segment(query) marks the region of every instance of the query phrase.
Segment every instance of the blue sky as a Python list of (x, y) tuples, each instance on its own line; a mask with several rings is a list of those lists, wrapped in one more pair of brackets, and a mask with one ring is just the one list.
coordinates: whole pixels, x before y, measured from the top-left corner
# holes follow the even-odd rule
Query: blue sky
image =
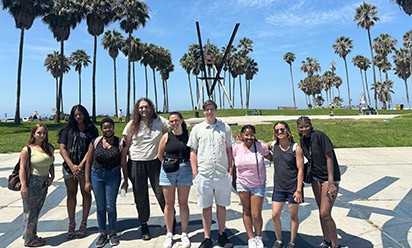
[[(151, 43), (167, 48), (171, 52), (175, 69), (169, 77), (170, 110), (183, 110), (191, 108), (186, 72), (180, 67), (179, 60), (191, 44), (198, 43), (195, 22), (199, 20), (204, 44), (208, 39), (219, 47), (227, 44), (236, 23), (240, 23), (234, 44), (244, 37), (253, 39), (254, 51), (250, 55), (258, 63), (259, 71), (252, 81), (251, 108), (274, 109), (280, 106), (293, 106), (289, 68), (288, 64), (283, 61), (283, 55), (289, 51), (295, 53), (296, 59), (293, 65), (295, 88), (298, 108), (305, 108), (305, 96), (297, 87), (297, 83), (307, 75), (300, 72), (301, 61), (310, 56), (318, 59), (322, 68), (322, 73), (328, 69), (331, 61), (336, 61), (337, 73), (345, 81), (339, 90), (347, 105), (347, 87), (343, 60), (333, 52), (332, 45), (339, 36), (349, 36), (353, 41), (354, 48), (348, 56), (350, 86), (353, 103), (357, 105), (362, 88), (359, 70), (353, 67), (351, 60), (356, 55), (370, 56), (366, 30), (359, 28), (353, 20), (355, 10), (363, 1), (309, 0), (203, 0), (192, 1), (173, 0), (169, 1), (149, 0), (147, 3), (150, 8), (150, 19), (145, 27), (137, 30), (134, 34), (144, 42)], [(50, 115), (55, 104), (55, 81), (43, 65), (46, 55), (60, 48), (48, 28), (40, 19), (36, 19), (32, 28), (25, 33), (22, 79), (21, 108), (21, 116), (28, 116), (35, 110), (42, 114)], [(13, 19), (7, 11), (1, 10), (0, 15), (0, 67), (2, 99), (0, 107), (0, 118), (15, 116), (16, 84), (18, 50), (20, 31), (15, 28)], [(375, 0), (367, 2), (378, 7), (380, 21), (370, 30), (373, 38), (382, 33), (388, 33), (398, 40), (398, 48), (401, 44), (402, 36), (412, 28), (412, 18), (404, 13), (396, 4), (389, 0)], [(97, 55), (97, 80), (96, 101), (98, 114), (114, 114), (113, 77), (113, 63), (106, 50), (99, 45)], [(86, 25), (84, 21), (74, 29), (65, 45), (65, 54), (68, 55), (77, 49), (84, 49), (89, 55), (93, 54), (93, 37), (88, 34)], [(67, 113), (78, 100), (78, 75), (73, 68), (64, 78), (64, 109)], [(118, 59), (118, 91), (119, 107), (126, 111), (127, 60), (121, 54)], [(91, 111), (91, 77), (92, 65), (82, 71), (82, 104)], [(404, 83), (391, 72), (389, 77), (394, 81), (394, 103), (406, 103)], [(138, 64), (136, 98), (144, 96), (144, 69)], [(162, 106), (161, 78), (157, 75), (159, 98), (158, 106)], [(149, 97), (154, 100), (151, 73), (150, 82)], [(113, 23), (104, 29), (120, 29), (118, 23)], [(235, 104), (236, 109), (240, 107), (239, 97), (237, 93)], [(368, 73), (368, 81), (373, 82), (371, 69)], [(196, 78), (192, 77), (193, 84)]]

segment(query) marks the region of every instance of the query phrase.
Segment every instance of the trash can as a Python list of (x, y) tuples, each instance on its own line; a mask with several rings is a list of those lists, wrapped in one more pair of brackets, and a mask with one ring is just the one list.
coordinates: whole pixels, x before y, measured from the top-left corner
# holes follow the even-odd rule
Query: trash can
[(403, 110), (404, 106), (404, 104), (400, 104), (400, 110)]

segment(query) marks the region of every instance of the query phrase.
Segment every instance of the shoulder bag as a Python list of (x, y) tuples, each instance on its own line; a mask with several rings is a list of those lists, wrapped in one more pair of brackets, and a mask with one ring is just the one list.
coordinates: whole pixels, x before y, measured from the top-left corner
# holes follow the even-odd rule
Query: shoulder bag
[[(9, 175), (8, 180), (8, 189), (12, 190), (13, 191), (20, 191), (21, 189), (21, 184), (19, 175), (20, 167), (20, 158), (19, 160), (15, 166), (11, 175)], [(27, 147), (28, 155), (28, 159), (26, 160), (26, 164), (24, 165), (26, 170), (26, 181), (28, 182), (30, 174), (30, 163), (31, 153), (31, 149), (28, 145)]]

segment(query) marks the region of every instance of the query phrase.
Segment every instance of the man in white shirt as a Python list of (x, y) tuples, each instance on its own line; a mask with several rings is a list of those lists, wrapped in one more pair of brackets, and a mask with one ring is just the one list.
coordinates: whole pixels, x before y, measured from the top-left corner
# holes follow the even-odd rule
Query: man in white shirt
[(212, 210), (213, 200), (215, 200), (217, 207), (217, 217), (219, 230), (218, 241), (218, 245), (222, 247), (229, 248), (234, 246), (229, 240), (225, 232), (226, 212), (226, 207), (230, 205), (231, 183), (232, 159), (232, 145), (234, 141), (232, 132), (229, 126), (225, 123), (216, 119), (217, 104), (211, 100), (207, 100), (203, 105), (203, 112), (206, 117), (205, 121), (194, 126), (190, 134), (188, 145), (191, 149), (190, 159), (198, 198), (198, 204), (202, 209), (202, 221), (204, 232), (204, 240), (199, 247), (202, 248), (210, 248), (214, 246), (210, 236), (212, 219)]

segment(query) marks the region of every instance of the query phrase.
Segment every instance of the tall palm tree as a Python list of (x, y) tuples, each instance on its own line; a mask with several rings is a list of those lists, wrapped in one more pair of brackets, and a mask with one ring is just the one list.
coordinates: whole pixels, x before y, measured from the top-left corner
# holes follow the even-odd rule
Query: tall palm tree
[(411, 76), (411, 69), (410, 71), (411, 65), (410, 66), (411, 61), (408, 58), (408, 51), (403, 48), (398, 49), (400, 50), (396, 50), (394, 56), (393, 54), (393, 59), (396, 66), (395, 69), (395, 75), (396, 75), (404, 80), (406, 97), (408, 106), (408, 110), (409, 109), (411, 108), (409, 98), (409, 92), (407, 83), (407, 79)]
[(142, 52), (142, 58), (140, 59), (140, 63), (144, 66), (145, 72), (145, 85), (146, 91), (145, 89), (146, 94), (145, 94), (147, 99), (148, 98), (149, 92), (149, 86), (148, 77), (147, 66), (148, 66), (152, 56), (150, 53), (149, 47), (147, 43), (143, 43), (141, 44)]
[(184, 54), (180, 60), (180, 64), (182, 68), (186, 71), (188, 79), (190, 95), (191, 98), (192, 110), (194, 110), (194, 105), (193, 94), (192, 90), (190, 74), (193, 69), (193, 68), (195, 65), (195, 63), (188, 53), (184, 53)]
[(79, 90), (78, 88), (79, 94), (79, 104), (81, 104), (81, 75), (82, 67), (86, 67), (91, 63), (90, 58), (90, 57), (86, 52), (85, 50), (79, 49), (71, 53), (69, 59), (70, 63), (75, 69), (76, 72), (77, 70), (79, 77)]
[[(374, 85), (376, 84), (375, 62), (373, 61), (374, 56), (373, 52), (372, 41), (370, 32), (370, 28), (378, 21), (379, 21), (377, 7), (369, 4), (365, 2), (364, 2), (357, 8), (356, 9), (354, 19), (357, 23), (357, 26), (363, 28), (367, 30), (370, 49), (371, 56)], [(374, 88), (374, 106), (376, 110), (377, 108), (377, 96), (376, 85)]]
[(383, 33), (374, 39), (374, 45), (373, 47), (377, 55), (379, 55), (379, 60), (375, 61), (380, 64), (378, 65), (379, 69), (385, 73), (386, 78), (385, 82), (389, 80), (388, 76), (388, 72), (391, 68), (391, 64), (388, 59), (388, 55), (393, 51), (396, 49), (397, 41), (396, 39), (392, 39), (391, 35), (390, 35), (386, 33)]
[[(365, 95), (366, 96), (367, 89), (363, 78), (363, 68), (365, 67), (364, 63), (365, 61), (364, 59), (365, 57), (361, 55), (356, 55), (356, 56), (352, 58), (352, 62), (354, 65), (354, 66), (358, 67), (361, 75), (361, 80), (363, 88), (363, 92)], [(369, 105), (368, 101), (367, 103), (366, 101), (366, 105)], [(366, 72), (365, 73), (366, 75)]]
[[(407, 32), (403, 35), (403, 45), (406, 50), (407, 48), (409, 59), (409, 61), (412, 61), (412, 30), (411, 30)], [(410, 70), (412, 73), (412, 63), (410, 63)], [(411, 83), (412, 81), (412, 76), (411, 78)]]
[[(69, 38), (70, 34), (70, 30), (75, 28), (82, 19), (83, 18), (83, 14), (81, 6), (77, 1), (71, 0), (52, 1), (54, 3), (48, 13), (43, 17), (42, 21), (50, 26), (48, 27), (52, 32), (55, 39), (60, 42), (60, 46), (61, 64), (64, 64), (64, 42)], [(63, 72), (60, 77), (60, 80), (58, 88), (59, 94), (58, 101), (56, 104), (56, 110), (57, 115), (56, 122), (60, 122), (60, 101), (62, 101), (63, 74)]]
[(115, 112), (113, 113), (117, 114), (118, 112), (117, 90), (117, 75), (116, 60), (118, 56), (120, 50), (124, 47), (125, 41), (123, 35), (119, 32), (113, 29), (114, 30), (109, 30), (105, 32), (103, 37), (102, 40), (102, 45), (105, 50), (108, 50), (109, 56), (113, 59), (114, 79), (114, 94)]
[(107, 0), (103, 1), (99, 0), (78, 0), (83, 8), (87, 23), (88, 29), (88, 33), (94, 37), (93, 65), (92, 78), (92, 118), (93, 122), (96, 122), (96, 76), (97, 54), (97, 37), (104, 32), (104, 27), (114, 20), (114, 13), (113, 8), (114, 0)]
[[(65, 63), (61, 64), (61, 56), (59, 52), (58, 51), (54, 51), (53, 53), (47, 55), (45, 60), (44, 63), (45, 68), (46, 67), (47, 71), (50, 71), (51, 75), (55, 78), (56, 82), (55, 81), (56, 97), (56, 106), (58, 105), (59, 99), (59, 93), (58, 78), (62, 75), (60, 74), (67, 73), (70, 69), (70, 63), (68, 58), (64, 56), (64, 62)], [(57, 118), (57, 115), (54, 117)]]
[(291, 77), (292, 90), (294, 109), (296, 109), (296, 100), (294, 88), (294, 84), (292, 68), (292, 64), (295, 60), (295, 54), (291, 52), (287, 52), (283, 57), (283, 60), (287, 63), (289, 64), (290, 73)]
[(21, 30), (20, 32), (19, 55), (18, 61), (17, 78), (17, 87), (16, 106), (14, 119), (14, 123), (20, 124), (20, 107), (21, 85), (22, 64), (23, 58), (23, 48), (25, 31), (30, 29), (36, 17), (41, 16), (48, 12), (51, 4), (51, 0), (18, 0), (20, 1), (12, 0), (1, 0), (4, 9), (8, 9), (8, 12), (14, 17), (15, 23), (16, 28)]
[(149, 61), (149, 65), (152, 70), (153, 82), (154, 88), (155, 104), (155, 108), (156, 112), (158, 112), (157, 89), (156, 76), (155, 71), (158, 66), (159, 62), (159, 55), (160, 57), (159, 51), (159, 47), (152, 43), (151, 43), (147, 46), (150, 48), (148, 48), (151, 55), (151, 59)]
[(344, 60), (346, 75), (347, 81), (348, 97), (349, 109), (352, 109), (352, 101), (350, 93), (350, 87), (348, 71), (346, 57), (350, 52), (353, 47), (352, 40), (348, 37), (342, 36), (338, 38), (337, 38), (335, 42), (332, 46), (334, 50), (334, 52), (340, 56)]
[(170, 52), (166, 49), (162, 47), (158, 47), (157, 54), (158, 52), (158, 57), (157, 68), (156, 68), (160, 73), (162, 79), (163, 97), (163, 112), (168, 112), (169, 110), (168, 89), (167, 81), (170, 75), (170, 72), (174, 71), (174, 65), (172, 62), (172, 60)]
[(124, 46), (122, 51), (128, 58), (128, 62), (129, 60), (132, 64), (133, 88), (133, 102), (137, 101), (136, 100), (136, 93), (135, 66), (135, 62), (141, 60), (143, 52), (143, 47), (142, 43), (139, 38), (132, 36), (130, 36), (130, 37), (126, 39), (125, 43), (130, 45), (128, 45)]
[(250, 109), (249, 108), (251, 87), (251, 80), (253, 80), (254, 75), (256, 75), (259, 70), (258, 71), (258, 66), (257, 62), (253, 60), (254, 59), (248, 57), (247, 59), (245, 71), (246, 85), (246, 110)]
[[(138, 29), (140, 26), (144, 27), (149, 17), (148, 11), (148, 7), (146, 3), (138, 0), (125, 0), (121, 1), (117, 1), (113, 8), (116, 15), (116, 19), (120, 21), (120, 25), (121, 29), (125, 31), (128, 35), (129, 41), (131, 41), (132, 34), (134, 30)], [(130, 95), (131, 73), (131, 65), (132, 61), (128, 57), (128, 65), (127, 88), (127, 99), (126, 116), (126, 120), (129, 121), (130, 119)], [(130, 42), (126, 44), (127, 49), (130, 50), (131, 46)]]

